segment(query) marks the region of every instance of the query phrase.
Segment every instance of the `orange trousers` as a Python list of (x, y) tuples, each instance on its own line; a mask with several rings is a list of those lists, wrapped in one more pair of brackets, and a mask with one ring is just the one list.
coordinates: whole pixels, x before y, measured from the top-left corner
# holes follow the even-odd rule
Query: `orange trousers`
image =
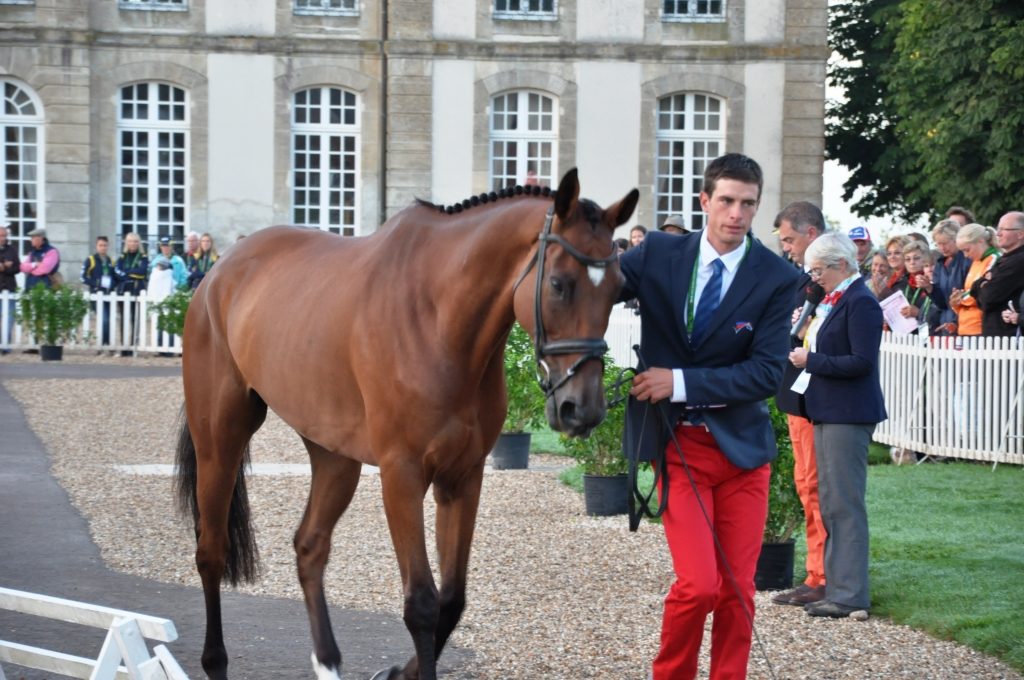
[(826, 534), (819, 503), (818, 480), (813, 425), (808, 419), (798, 416), (788, 415), (788, 428), (792, 442), (795, 462), (794, 467), (795, 485), (805, 513), (807, 553), (805, 566), (807, 574), (805, 584), (811, 587), (818, 587), (826, 584), (824, 565), (824, 549)]

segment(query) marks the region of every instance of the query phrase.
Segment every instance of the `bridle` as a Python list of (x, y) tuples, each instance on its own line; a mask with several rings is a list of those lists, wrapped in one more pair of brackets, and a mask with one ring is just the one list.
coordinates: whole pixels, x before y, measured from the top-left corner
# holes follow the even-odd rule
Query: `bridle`
[[(584, 266), (605, 269), (619, 260), (615, 251), (608, 258), (593, 258), (580, 251), (559, 235), (551, 232), (554, 215), (554, 206), (548, 209), (543, 228), (538, 238), (538, 248), (513, 286), (513, 295), (522, 281), (536, 263), (538, 269), (534, 299), (535, 331), (534, 344), (537, 380), (546, 398), (550, 397), (575, 374), (584, 363), (591, 360), (602, 360), (609, 348), (604, 338), (581, 338), (547, 341), (543, 323), (541, 306), (546, 248), (549, 243), (556, 243)], [(550, 369), (544, 360), (546, 356), (581, 354), (557, 382), (552, 385)]]

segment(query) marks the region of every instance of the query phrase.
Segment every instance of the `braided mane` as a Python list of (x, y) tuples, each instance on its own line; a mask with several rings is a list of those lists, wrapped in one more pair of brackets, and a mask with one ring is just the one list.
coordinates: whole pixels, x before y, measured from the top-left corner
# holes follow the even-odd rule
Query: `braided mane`
[(542, 196), (555, 198), (556, 192), (547, 186), (532, 185), (528, 186), (517, 185), (513, 187), (506, 187), (497, 192), (487, 192), (476, 195), (457, 203), (446, 206), (433, 203), (419, 198), (415, 199), (417, 204), (425, 207), (434, 208), (445, 214), (455, 214), (479, 205), (505, 198), (520, 196)]

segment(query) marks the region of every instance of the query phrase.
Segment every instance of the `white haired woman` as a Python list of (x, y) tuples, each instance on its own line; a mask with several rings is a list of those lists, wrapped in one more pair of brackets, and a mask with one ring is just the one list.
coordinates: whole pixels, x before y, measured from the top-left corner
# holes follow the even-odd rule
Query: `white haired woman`
[(868, 573), (868, 524), (865, 498), (868, 448), (876, 424), (887, 417), (879, 377), (879, 352), (882, 330), (882, 309), (859, 275), (855, 244), (846, 236), (835, 232), (823, 234), (810, 245), (804, 255), (811, 275), (827, 292), (808, 331), (804, 346), (792, 350), (789, 360), (808, 375), (804, 392), (807, 414), (813, 425), (818, 474), (820, 509), (827, 534), (825, 550), (826, 599), (805, 605), (805, 611), (812, 616), (842, 618), (870, 608)]

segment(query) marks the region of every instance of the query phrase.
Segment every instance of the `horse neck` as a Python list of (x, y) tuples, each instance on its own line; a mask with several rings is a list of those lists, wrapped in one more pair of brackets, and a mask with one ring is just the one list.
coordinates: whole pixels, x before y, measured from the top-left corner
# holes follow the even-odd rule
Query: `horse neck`
[[(445, 318), (441, 319), (440, 328), (454, 333), (450, 340), (474, 359), (484, 360), (491, 356), (507, 335), (515, 318), (513, 304), (515, 284), (533, 255), (546, 213), (551, 204), (550, 199), (522, 198), (509, 200), (507, 204), (496, 203), (490, 210), (479, 205), (480, 215), (475, 217), (472, 210), (453, 218), (452, 230), (458, 237), (452, 239), (453, 246), (446, 252), (444, 270), (460, 273), (450, 279), (460, 283), (445, 287), (452, 299)], [(533, 286), (533, 276), (526, 276), (522, 285)]]

